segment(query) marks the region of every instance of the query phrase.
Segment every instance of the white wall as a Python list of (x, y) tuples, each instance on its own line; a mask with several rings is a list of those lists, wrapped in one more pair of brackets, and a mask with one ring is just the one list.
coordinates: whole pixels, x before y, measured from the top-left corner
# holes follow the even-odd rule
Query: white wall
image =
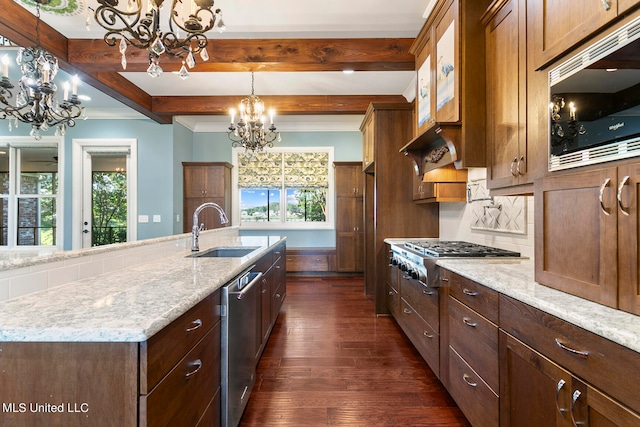
[[(472, 229), (471, 224), (474, 219), (472, 203), (440, 203), (440, 239), (447, 240), (460, 240), (519, 252), (524, 256), (534, 258), (534, 199), (530, 196), (526, 198), (527, 213), (526, 217), (525, 234), (513, 234), (504, 232)], [(469, 169), (469, 181), (474, 181), (486, 179), (486, 169)]]

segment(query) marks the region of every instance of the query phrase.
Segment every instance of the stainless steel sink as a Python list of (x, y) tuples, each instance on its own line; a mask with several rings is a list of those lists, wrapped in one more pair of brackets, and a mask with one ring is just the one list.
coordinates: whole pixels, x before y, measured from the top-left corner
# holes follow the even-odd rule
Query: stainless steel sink
[(217, 247), (209, 249), (204, 251), (192, 253), (189, 257), (206, 257), (229, 258), (236, 258), (243, 257), (254, 251), (260, 247), (258, 246), (251, 247), (244, 246), (240, 247)]

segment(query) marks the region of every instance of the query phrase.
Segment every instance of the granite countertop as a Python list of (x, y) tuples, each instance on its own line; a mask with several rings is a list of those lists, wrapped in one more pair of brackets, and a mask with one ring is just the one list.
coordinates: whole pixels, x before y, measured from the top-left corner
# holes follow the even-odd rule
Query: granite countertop
[(534, 279), (534, 261), (529, 259), (450, 259), (437, 260), (437, 264), (451, 271), (529, 305), (562, 319), (591, 332), (640, 353), (640, 317), (577, 297), (539, 284)]
[[(149, 262), (37, 292), (0, 303), (0, 341), (141, 342), (146, 340), (210, 294), (223, 286), (250, 266), (272, 247), (285, 239), (279, 236), (235, 236), (222, 236), (212, 247), (239, 246), (257, 246), (256, 250), (241, 258), (188, 257), (191, 253), (189, 249)], [(209, 249), (201, 246), (201, 251)]]

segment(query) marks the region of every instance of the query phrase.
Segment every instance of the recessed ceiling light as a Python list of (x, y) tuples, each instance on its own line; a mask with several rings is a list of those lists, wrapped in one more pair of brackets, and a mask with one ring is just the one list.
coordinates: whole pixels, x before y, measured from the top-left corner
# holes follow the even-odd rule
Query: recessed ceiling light
[(354, 72), (354, 70), (352, 69), (347, 69), (343, 70), (343, 73), (346, 74), (353, 74)]

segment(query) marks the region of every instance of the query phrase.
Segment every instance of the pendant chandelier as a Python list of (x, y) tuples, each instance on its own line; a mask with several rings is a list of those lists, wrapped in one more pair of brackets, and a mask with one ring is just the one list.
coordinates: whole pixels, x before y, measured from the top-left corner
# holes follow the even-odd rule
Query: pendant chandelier
[[(146, 6), (143, 6), (143, 0), (124, 0), (126, 10), (118, 10), (119, 0), (97, 0), (99, 4), (94, 13), (95, 21), (107, 31), (103, 40), (110, 46), (115, 46), (118, 40), (122, 67), (126, 70), (127, 63), (125, 54), (128, 46), (148, 50), (149, 66), (146, 72), (152, 77), (160, 77), (163, 71), (159, 64), (160, 56), (164, 54), (175, 57), (184, 58), (178, 75), (185, 80), (189, 75), (187, 67), (193, 68), (196, 62), (194, 55), (199, 54), (204, 62), (210, 58), (207, 51), (208, 38), (203, 34), (215, 27), (220, 33), (225, 30), (220, 9), (212, 10), (215, 0), (171, 0), (168, 23), (168, 32), (161, 29), (160, 13), (164, 0), (146, 0)], [(90, 25), (90, 16), (87, 20), (87, 30)]]
[(262, 152), (265, 147), (273, 147), (273, 140), (281, 141), (280, 133), (276, 132), (276, 128), (273, 122), (274, 114), (273, 110), (269, 110), (270, 120), (270, 127), (265, 131), (264, 103), (259, 97), (254, 94), (254, 75), (252, 71), (251, 76), (251, 94), (241, 100), (239, 107), (239, 121), (234, 124), (235, 113), (235, 109), (230, 109), (231, 119), (228, 135), (233, 147), (244, 147), (246, 152)]
[(19, 122), (30, 124), (32, 128), (30, 134), (37, 140), (41, 140), (41, 132), (56, 126), (56, 136), (64, 135), (67, 126), (71, 127), (75, 126), (75, 119), (85, 113), (77, 94), (78, 77), (73, 76), (71, 94), (69, 98), (69, 82), (65, 83), (64, 90), (64, 98), (61, 105), (56, 98), (57, 86), (53, 81), (58, 71), (58, 59), (40, 46), (39, 32), (40, 14), (40, 3), (46, 0), (36, 0), (37, 5), (36, 38), (36, 46), (24, 48), (19, 48), (16, 60), (20, 68), (22, 75), (18, 83), (18, 90), (12, 105), (14, 86), (8, 78), (9, 64), (9, 57), (5, 54), (2, 59), (3, 73), (0, 82), (0, 101), (4, 106), (0, 111), (0, 119), (8, 119), (10, 132)]

